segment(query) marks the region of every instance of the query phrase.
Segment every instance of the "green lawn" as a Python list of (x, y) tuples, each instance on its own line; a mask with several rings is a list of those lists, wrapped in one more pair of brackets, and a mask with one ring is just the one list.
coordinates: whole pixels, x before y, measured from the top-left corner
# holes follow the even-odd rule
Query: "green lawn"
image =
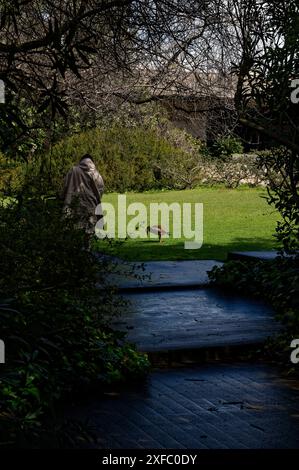
[[(170, 232), (170, 238), (165, 240), (160, 244), (157, 240), (143, 239), (137, 239), (133, 240), (129, 238), (123, 242), (114, 242), (111, 246), (105, 241), (97, 241), (97, 248), (111, 254), (130, 260), (142, 261), (151, 260), (207, 259), (217, 259), (222, 260), (226, 259), (227, 253), (234, 250), (269, 250), (277, 247), (273, 235), (275, 230), (276, 222), (279, 218), (278, 214), (273, 208), (269, 206), (264, 198), (266, 191), (260, 188), (251, 188), (243, 187), (236, 189), (228, 189), (220, 187), (203, 188), (181, 191), (169, 191), (146, 193), (127, 193), (127, 204), (134, 202), (142, 202), (148, 207), (149, 202), (164, 202), (168, 203), (177, 202), (202, 202), (204, 214), (204, 239), (202, 248), (195, 250), (184, 250), (184, 239), (173, 239)], [(117, 194), (108, 194), (104, 196), (103, 201), (116, 204)]]

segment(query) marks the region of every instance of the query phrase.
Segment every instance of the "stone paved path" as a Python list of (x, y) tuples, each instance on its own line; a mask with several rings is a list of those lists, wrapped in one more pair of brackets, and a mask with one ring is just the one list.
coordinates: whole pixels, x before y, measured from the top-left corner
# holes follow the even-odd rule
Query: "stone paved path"
[(146, 385), (117, 394), (107, 394), (106, 398), (100, 401), (94, 401), (71, 411), (72, 416), (86, 420), (93, 427), (96, 440), (94, 447), (111, 449), (120, 448), (174, 448), (212, 449), (275, 448), (299, 448), (299, 389), (298, 382), (282, 379), (279, 369), (265, 365), (242, 364), (222, 364), (172, 370), (163, 370), (152, 373)]
[[(228, 253), (228, 259), (231, 260), (244, 260), (249, 259), (254, 260), (258, 259), (264, 261), (268, 261), (273, 260), (280, 254), (276, 251), (272, 250), (273, 251), (243, 251), (241, 252), (237, 251)], [(290, 256), (291, 257), (293, 255), (285, 255), (286, 257)]]
[[(119, 392), (107, 393), (105, 397), (69, 411), (70, 415), (89, 423), (93, 427), (96, 441), (93, 447), (109, 449), (124, 448), (188, 449), (299, 448), (299, 384), (289, 379), (283, 379), (279, 369), (268, 365), (211, 363), (199, 366), (153, 371), (144, 384)], [(125, 263), (115, 260), (122, 273), (114, 277), (114, 281), (130, 302), (128, 309), (117, 322), (115, 326), (128, 332), (128, 339), (136, 343), (139, 350), (151, 352), (180, 351), (188, 349), (197, 350), (236, 345), (250, 345), (264, 340), (281, 328), (274, 320), (274, 314), (269, 307), (262, 303), (242, 297), (225, 295), (206, 286), (208, 281), (207, 272), (217, 263), (213, 260), (201, 261), (157, 262), (145, 263), (144, 280), (136, 279), (131, 271), (135, 263)]]
[(261, 302), (239, 296), (225, 295), (213, 289), (205, 289), (157, 291), (134, 293), (124, 295), (130, 302), (128, 309), (115, 323), (116, 328), (127, 331), (129, 340), (135, 343), (138, 349), (145, 352), (190, 349), (243, 345), (250, 345), (264, 342), (267, 338), (280, 330), (281, 326), (274, 318), (274, 314), (270, 307)]
[[(213, 260), (187, 260), (185, 261), (155, 261), (143, 263), (143, 269), (132, 270), (134, 266), (138, 267), (142, 263), (124, 262), (118, 262), (119, 273), (112, 276), (111, 281), (117, 285), (121, 290), (138, 289), (177, 288), (187, 288), (206, 285), (209, 283), (207, 272), (215, 266), (220, 266), (224, 263)], [(137, 279), (136, 274), (139, 276)]]
[[(233, 295), (225, 295), (206, 287), (208, 283), (208, 271), (223, 264), (212, 260), (174, 261), (160, 261), (144, 263), (143, 270), (134, 270), (135, 263), (128, 263), (114, 258), (118, 273), (112, 276), (111, 281), (116, 284), (130, 302), (126, 312), (114, 322), (115, 328), (128, 332), (128, 339), (136, 344), (139, 350), (147, 352), (163, 352), (173, 350), (194, 349), (214, 347), (249, 345), (263, 343), (269, 336), (273, 336), (282, 327), (275, 321), (273, 311), (263, 303)], [(143, 278), (136, 278), (136, 273), (142, 274)]]

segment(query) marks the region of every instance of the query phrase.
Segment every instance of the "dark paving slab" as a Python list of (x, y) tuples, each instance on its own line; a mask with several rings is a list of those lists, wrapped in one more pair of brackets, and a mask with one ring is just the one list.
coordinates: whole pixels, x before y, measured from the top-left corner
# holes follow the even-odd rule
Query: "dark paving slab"
[(118, 266), (118, 273), (113, 273), (110, 278), (111, 282), (116, 285), (121, 289), (126, 290), (132, 289), (181, 288), (207, 285), (209, 281), (207, 271), (211, 270), (214, 266), (221, 266), (223, 263), (213, 260), (189, 260), (185, 261), (155, 261), (143, 263), (131, 262), (123, 262), (119, 261)]
[[(255, 259), (257, 259), (265, 261), (274, 260), (280, 254), (276, 251), (247, 251), (243, 252), (235, 251), (236, 252), (232, 252), (228, 253), (228, 259), (231, 260)], [(290, 255), (284, 255), (287, 256), (292, 256)]]
[(74, 418), (81, 419), (88, 423), (94, 430), (97, 442), (92, 447), (109, 449), (122, 448), (193, 448), (197, 449), (270, 448), (299, 448), (299, 382), (283, 379), (278, 369), (272, 366), (244, 364), (218, 364), (198, 367), (159, 371), (152, 373), (147, 382), (141, 386), (119, 393), (109, 394), (103, 399), (93, 401), (84, 406), (68, 410), (68, 415)]
[(130, 303), (126, 311), (120, 318), (115, 321), (115, 328), (128, 332), (128, 340), (134, 342), (137, 346), (138, 350), (150, 352), (232, 346), (261, 343), (281, 329), (280, 324), (275, 321), (272, 309), (263, 303), (239, 296), (226, 295), (210, 288), (201, 289), (170, 291), (159, 291), (125, 294)]

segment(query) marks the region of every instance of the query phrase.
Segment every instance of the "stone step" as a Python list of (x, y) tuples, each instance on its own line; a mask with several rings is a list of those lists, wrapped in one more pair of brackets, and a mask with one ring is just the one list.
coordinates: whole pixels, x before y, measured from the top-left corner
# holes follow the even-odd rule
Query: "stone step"
[(120, 318), (116, 319), (113, 326), (117, 329), (127, 332), (127, 339), (135, 344), (138, 350), (146, 352), (156, 352), (178, 351), (250, 345), (264, 343), (267, 338), (281, 331), (281, 326), (274, 318), (274, 311), (265, 303), (238, 295), (225, 294), (211, 288), (200, 288), (202, 289), (129, 293), (123, 295), (129, 302), (127, 309)]
[(211, 270), (214, 266), (222, 266), (224, 263), (214, 260), (188, 260), (184, 261), (155, 261), (142, 263), (118, 261), (115, 271), (109, 278), (110, 282), (118, 287), (122, 291), (139, 290), (168, 289), (173, 289), (190, 288), (198, 286), (204, 286), (208, 284), (209, 280), (207, 272)]
[[(271, 261), (280, 256), (280, 253), (276, 251), (235, 251), (233, 252), (229, 252), (228, 255), (228, 260), (254, 260)], [(292, 258), (295, 255), (286, 255), (286, 254), (283, 256)]]

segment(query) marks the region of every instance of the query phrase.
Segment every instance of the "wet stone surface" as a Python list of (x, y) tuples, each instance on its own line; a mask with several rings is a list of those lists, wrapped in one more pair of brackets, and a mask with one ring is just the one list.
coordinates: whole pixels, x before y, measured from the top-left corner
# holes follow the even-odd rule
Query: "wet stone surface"
[[(279, 252), (273, 250), (271, 251), (245, 251), (239, 252), (237, 251), (228, 253), (228, 259), (231, 260), (257, 260), (268, 261), (272, 261), (278, 257), (279, 256)], [(292, 255), (287, 255), (285, 254), (286, 257), (292, 257)]]
[(128, 332), (128, 340), (134, 342), (139, 350), (147, 352), (229, 346), (259, 343), (264, 342), (267, 338), (280, 330), (280, 324), (275, 320), (273, 310), (263, 303), (239, 296), (226, 295), (210, 288), (203, 289), (160, 291), (156, 291), (124, 294), (130, 303), (126, 312), (120, 318), (115, 321), (115, 328)]
[(227, 449), (258, 448), (299, 448), (299, 382), (283, 378), (279, 369), (268, 365), (241, 364), (216, 364), (171, 370), (165, 370), (153, 372), (146, 383), (119, 393), (107, 393), (104, 399), (92, 401), (78, 408), (69, 408), (68, 414), (77, 419), (81, 419), (92, 428), (96, 440), (89, 447), (112, 449), (121, 448), (157, 448)]
[[(119, 273), (111, 275), (111, 281), (121, 289), (137, 289), (170, 288), (177, 288), (207, 285), (209, 281), (207, 271), (209, 271), (215, 266), (222, 266), (223, 263), (213, 260), (190, 260), (186, 261), (155, 261), (143, 263), (143, 270), (140, 267), (142, 263), (122, 262), (118, 262)], [(134, 271), (134, 265), (136, 268)]]
[[(121, 448), (185, 449), (299, 448), (299, 382), (283, 378), (281, 370), (269, 365), (242, 363), (208, 363), (194, 367), (157, 370), (150, 374), (146, 382), (121, 391), (112, 391), (79, 407), (69, 407), (65, 415), (81, 420), (92, 428), (96, 440), (89, 447), (112, 449)], [(128, 307), (121, 317), (115, 320), (114, 327), (128, 332), (127, 339), (135, 343), (138, 350), (155, 353), (178, 354), (183, 350), (209, 351), (219, 347), (244, 346), (261, 343), (281, 329), (280, 324), (275, 321), (272, 309), (263, 303), (237, 295), (228, 295), (207, 287), (208, 279), (207, 271), (215, 265), (222, 265), (212, 260), (200, 261), (157, 262), (144, 263), (143, 279), (136, 279), (132, 269), (135, 263), (124, 263), (120, 260), (116, 260), (119, 273), (112, 279), (129, 301)]]

